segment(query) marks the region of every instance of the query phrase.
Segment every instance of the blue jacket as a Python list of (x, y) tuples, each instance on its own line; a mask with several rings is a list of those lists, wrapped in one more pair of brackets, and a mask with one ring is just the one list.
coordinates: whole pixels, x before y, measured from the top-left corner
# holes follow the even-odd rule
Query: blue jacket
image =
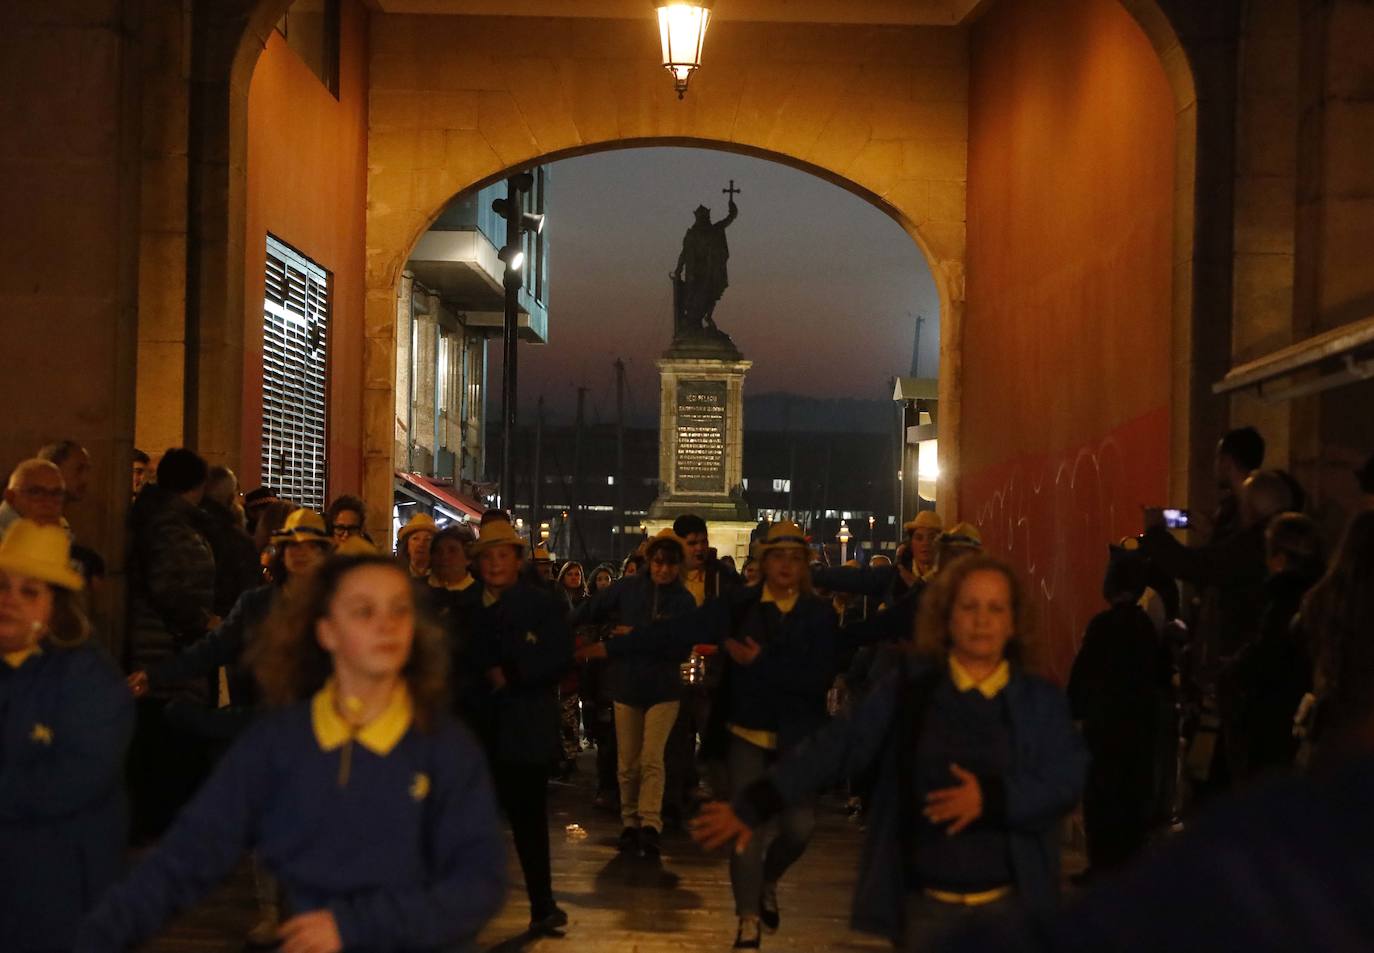
[(662, 621), (607, 643), (608, 657), (617, 658), (634, 654), (652, 654), (666, 658), (678, 658), (697, 642), (723, 644), (726, 638), (753, 639), (763, 647), (760, 656), (750, 665), (727, 664), (720, 696), (725, 710), (718, 713), (725, 721), (746, 728), (778, 733), (779, 748), (785, 750), (818, 729), (827, 721), (826, 696), (836, 670), (838, 620), (828, 600), (812, 595), (800, 596), (791, 612), (783, 615), (774, 604), (761, 602), (762, 587), (735, 589), (683, 616)]
[[(868, 829), (853, 899), (851, 922), (856, 930), (883, 935), (899, 943), (905, 926), (905, 895), (918, 884), (909, 883), (909, 823), (917, 806), (910, 781), (903, 783), (902, 773), (912, 765), (910, 750), (930, 687), (943, 673), (912, 657), (900, 670), (889, 673), (851, 715), (838, 718), (779, 763), (767, 779), (745, 790), (735, 799), (734, 808), (744, 821), (754, 827), (788, 804), (861, 771), (876, 760), (879, 768), (871, 802)], [(1056, 905), (1059, 875), (1058, 823), (1077, 803), (1084, 781), (1088, 758), (1070, 720), (1066, 699), (1057, 687), (1014, 668), (1006, 689), (1012, 735), (1012, 768), (1007, 777), (982, 779), (985, 819), (1007, 829), (1013, 874), (1020, 899), (1030, 909), (1043, 910)]]
[(506, 591), (495, 604), (474, 609), (469, 649), (475, 671), (484, 672), (499, 666), (507, 680), (504, 689), (488, 693), (481, 708), (482, 733), (493, 761), (532, 764), (550, 764), (560, 749), (560, 711), (556, 689), (562, 677), (572, 666), (573, 641), (562, 610), (551, 593), (523, 582)]
[(67, 650), (48, 645), (14, 669), (0, 661), (0, 947), (11, 953), (70, 948), (79, 921), (122, 870), (127, 824), (121, 772), (132, 729), (134, 703), (123, 678), (104, 650), (88, 643)]
[[(571, 618), (572, 625), (613, 622), (634, 627), (646, 626), (659, 619), (680, 617), (694, 611), (696, 607), (693, 597), (679, 581), (666, 587), (656, 586), (648, 573), (644, 572), (620, 580), (577, 607)], [(619, 657), (610, 662), (607, 675), (612, 700), (623, 704), (646, 708), (659, 703), (679, 700), (682, 695), (680, 664), (688, 652), (676, 656), (635, 655)]]
[[(231, 872), (246, 849), (254, 849), (281, 884), (287, 915), (326, 908), (334, 913), (346, 951), (453, 951), (465, 949), (504, 899), (506, 858), (500, 823), (483, 756), (467, 732), (446, 717), (429, 733), (412, 726), (385, 756), (356, 743), (326, 751), (315, 740), (309, 701), (260, 716), (237, 741), (161, 841), (127, 879), (110, 890), (82, 926), (75, 949), (81, 953), (120, 951), (151, 936), (171, 915), (195, 902)], [(350, 762), (346, 784), (340, 784), (342, 759), (347, 749)]]

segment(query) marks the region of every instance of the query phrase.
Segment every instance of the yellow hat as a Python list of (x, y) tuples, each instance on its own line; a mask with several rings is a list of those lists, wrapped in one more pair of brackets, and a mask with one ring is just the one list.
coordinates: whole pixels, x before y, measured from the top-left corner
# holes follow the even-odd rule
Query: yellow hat
[(63, 588), (76, 591), (84, 588), (84, 578), (72, 566), (70, 555), (70, 541), (65, 531), (56, 526), (41, 526), (29, 520), (21, 518), (12, 524), (0, 545), (0, 569), (35, 578)]
[(928, 529), (943, 530), (943, 522), (939, 515), (933, 510), (924, 510), (917, 513), (916, 517), (904, 524), (903, 531), (908, 534), (917, 529)]
[(532, 560), (537, 563), (552, 563), (552, 557), (545, 542), (541, 542), (535, 545), (533, 553)]
[(809, 545), (804, 533), (798, 525), (791, 521), (785, 520), (771, 525), (765, 538), (756, 542), (754, 547), (755, 553), (760, 559), (771, 550), (792, 546), (799, 547), (809, 552)]
[(657, 549), (669, 546), (676, 548), (680, 559), (685, 555), (686, 546), (684, 540), (673, 531), (672, 527), (666, 527), (645, 543), (643, 547), (644, 555), (649, 556)]
[(398, 547), (404, 546), (405, 542), (409, 536), (417, 532), (428, 532), (432, 534), (437, 533), (438, 528), (433, 518), (428, 513), (418, 512), (409, 519), (399, 532), (397, 540)]
[(519, 554), (523, 555), (527, 547), (526, 540), (515, 529), (510, 523), (502, 521), (491, 521), (486, 527), (482, 528), (479, 538), (470, 547), (471, 555), (476, 556), (488, 549), (501, 545), (510, 545), (516, 547)]
[(938, 541), (939, 545), (952, 546), (962, 546), (970, 548), (981, 549), (982, 545), (981, 533), (975, 525), (965, 522), (960, 522), (941, 534)]
[(312, 542), (333, 546), (334, 541), (327, 531), (325, 521), (321, 515), (309, 509), (302, 508), (293, 511), (289, 514), (282, 528), (272, 536), (273, 543), (300, 542)]
[(360, 536), (351, 535), (336, 546), (335, 553), (344, 556), (358, 556), (377, 555), (379, 551), (373, 544)]

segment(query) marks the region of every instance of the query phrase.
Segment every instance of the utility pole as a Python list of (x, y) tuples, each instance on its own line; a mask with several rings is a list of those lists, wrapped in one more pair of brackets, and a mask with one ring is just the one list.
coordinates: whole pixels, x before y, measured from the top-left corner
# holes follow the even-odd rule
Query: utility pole
[(531, 501), (530, 539), (532, 547), (538, 543), (540, 526), (542, 525), (543, 445), (544, 410), (544, 398), (542, 393), (538, 399), (536, 420), (533, 477)]
[(615, 518), (612, 535), (612, 559), (618, 563), (621, 555), (620, 540), (624, 533), (624, 521), (625, 517), (624, 500), (625, 467), (624, 460), (624, 407), (625, 385), (625, 362), (618, 358), (614, 364), (616, 372), (617, 398), (615, 502)]
[(587, 388), (578, 386), (573, 455), (573, 479), (568, 510), (568, 533), (569, 554), (571, 555), (575, 537), (573, 532), (574, 528), (580, 529), (580, 522), (578, 514), (578, 507), (581, 497), (582, 483), (581, 483), (585, 401)]
[(518, 295), (523, 283), (524, 246), (523, 237), (526, 232), (537, 232), (542, 229), (542, 216), (526, 214), (523, 209), (523, 196), (533, 189), (533, 176), (526, 171), (507, 178), (507, 196), (493, 201), (493, 210), (504, 219), (506, 226), (506, 241), (498, 256), (505, 266), (503, 277), (504, 298), (502, 408), (502, 456), (499, 480), (501, 505), (509, 510), (514, 503), (513, 484), (513, 447), (518, 415), (517, 347), (518, 343)]

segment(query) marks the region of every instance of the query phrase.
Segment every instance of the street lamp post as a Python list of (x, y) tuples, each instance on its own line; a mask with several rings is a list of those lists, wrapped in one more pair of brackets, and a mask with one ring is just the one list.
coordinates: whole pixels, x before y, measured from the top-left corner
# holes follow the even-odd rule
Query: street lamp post
[(876, 544), (875, 529), (876, 519), (874, 515), (870, 515), (868, 518), (870, 533), (870, 557), (876, 550)]
[(847, 560), (847, 547), (851, 538), (851, 534), (846, 522), (842, 520), (839, 531), (838, 538), (841, 549), (840, 560), (843, 565)]

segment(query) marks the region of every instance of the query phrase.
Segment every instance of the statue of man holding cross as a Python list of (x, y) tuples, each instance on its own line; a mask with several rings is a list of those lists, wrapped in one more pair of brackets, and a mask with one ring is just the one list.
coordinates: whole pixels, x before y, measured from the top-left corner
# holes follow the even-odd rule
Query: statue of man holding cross
[(728, 189), (722, 190), (729, 198), (729, 212), (725, 218), (713, 223), (710, 218), (710, 209), (703, 205), (696, 209), (694, 223), (685, 234), (681, 253), (671, 278), (674, 286), (675, 326), (675, 340), (689, 334), (705, 330), (720, 332), (713, 319), (714, 308), (728, 285), (727, 264), (729, 254), (725, 230), (737, 218), (738, 210), (733, 197), (740, 192), (731, 180)]

